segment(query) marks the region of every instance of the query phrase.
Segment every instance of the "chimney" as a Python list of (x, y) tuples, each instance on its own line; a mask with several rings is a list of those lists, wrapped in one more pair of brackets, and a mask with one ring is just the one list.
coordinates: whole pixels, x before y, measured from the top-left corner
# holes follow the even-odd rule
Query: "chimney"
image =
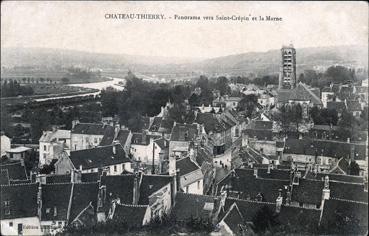
[(347, 143), (350, 143), (350, 138), (348, 136), (347, 141)]
[(72, 123), (72, 129), (74, 129), (74, 128), (78, 123), (79, 125), (79, 120), (73, 120)]
[(286, 195), (286, 205), (290, 205), (291, 199), (291, 192), (289, 187), (288, 187)]
[(268, 164), (268, 166), (267, 173), (270, 174), (272, 169), (273, 169), (273, 164)]
[(42, 209), (42, 187), (41, 183), (39, 183), (37, 195), (37, 199), (38, 207), (37, 211), (39, 219), (41, 219)]
[(83, 169), (82, 165), (80, 165), (79, 168), (80, 171), (84, 170)]
[(328, 174), (327, 176), (326, 174), (324, 181), (323, 195), (322, 199), (325, 200), (329, 200), (330, 198), (329, 180)]
[(116, 145), (117, 144), (113, 144), (112, 147), (112, 151), (113, 155), (116, 155), (117, 154)]
[(254, 175), (257, 179), (258, 175), (258, 169), (256, 167), (254, 170)]
[(282, 190), (280, 188), (279, 190), (279, 194), (276, 200), (276, 213), (280, 213), (281, 208), (283, 200), (282, 194)]
[(140, 172), (136, 172), (134, 173), (134, 177), (133, 194), (133, 203), (131, 204), (136, 205), (137, 205), (139, 200), (140, 194), (140, 186), (142, 175), (142, 173)]

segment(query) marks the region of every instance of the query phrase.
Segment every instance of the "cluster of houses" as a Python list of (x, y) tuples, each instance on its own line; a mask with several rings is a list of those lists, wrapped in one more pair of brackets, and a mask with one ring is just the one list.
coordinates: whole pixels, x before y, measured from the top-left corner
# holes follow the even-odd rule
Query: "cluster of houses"
[[(333, 225), (340, 220), (347, 223), (340, 226), (352, 233), (367, 234), (368, 224), (368, 165), (368, 132), (361, 131), (358, 140), (343, 140), (338, 137), (336, 126), (314, 125), (307, 126), (306, 132), (290, 131), (281, 132), (280, 124), (273, 117), (273, 109), (290, 104), (301, 103), (303, 118), (308, 119), (310, 109), (315, 106), (327, 108), (340, 107), (359, 117), (362, 111), (368, 108), (368, 95), (366, 86), (333, 85), (320, 91), (300, 82), (290, 88), (276, 91), (259, 89), (253, 87), (240, 89), (243, 94), (256, 94), (258, 99), (257, 115), (249, 119), (236, 111), (241, 97), (218, 96), (210, 106), (202, 106), (194, 108), (194, 119), (192, 123), (177, 123), (168, 116), (173, 104), (167, 103), (155, 117), (142, 117), (140, 129), (135, 133), (123, 126), (114, 118), (105, 116), (100, 123), (82, 123), (77, 120), (73, 121), (71, 130), (55, 129), (43, 132), (38, 145), (39, 156), (38, 160), (39, 170), (52, 167), (50, 173), (28, 171), (24, 162), (32, 148), (22, 146), (12, 147), (10, 139), (1, 134), (1, 220), (1, 235), (53, 235), (64, 230), (67, 226), (88, 227), (110, 220), (118, 220), (130, 227), (140, 227), (168, 215), (178, 223), (187, 223), (194, 219), (201, 219), (214, 225), (217, 235), (255, 234), (258, 227), (257, 219), (266, 214), (281, 225), (292, 227), (299, 233), (316, 233), (335, 234)], [(354, 161), (360, 166), (360, 176), (350, 176), (350, 164)]]

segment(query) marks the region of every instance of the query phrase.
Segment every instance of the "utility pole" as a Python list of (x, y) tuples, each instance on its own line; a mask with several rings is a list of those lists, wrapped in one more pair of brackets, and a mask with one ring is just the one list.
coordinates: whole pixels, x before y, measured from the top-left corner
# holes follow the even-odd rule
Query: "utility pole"
[(152, 153), (153, 151), (152, 162), (152, 174), (155, 174), (155, 164), (154, 160), (155, 156), (155, 152), (156, 146), (155, 148), (155, 143), (153, 140), (153, 148)]

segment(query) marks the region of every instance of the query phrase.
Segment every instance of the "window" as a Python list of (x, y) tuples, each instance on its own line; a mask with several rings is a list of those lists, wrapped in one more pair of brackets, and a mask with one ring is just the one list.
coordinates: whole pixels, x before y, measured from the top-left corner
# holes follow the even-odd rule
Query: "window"
[(197, 188), (200, 189), (200, 181), (198, 181), (197, 184)]
[(186, 189), (186, 193), (190, 192), (189, 191), (189, 186), (187, 186)]
[(125, 170), (125, 164), (123, 162), (122, 167), (122, 169)]
[(13, 222), (9, 222), (9, 227), (13, 227)]
[(44, 151), (48, 150), (47, 149), (46, 145), (44, 145)]
[(114, 172), (117, 172), (117, 167), (118, 166), (114, 165)]
[(99, 142), (97, 140), (99, 139), (95, 138), (94, 139), (94, 143), (95, 143)]
[(62, 226), (62, 222), (60, 220), (58, 223), (59, 228), (60, 227)]

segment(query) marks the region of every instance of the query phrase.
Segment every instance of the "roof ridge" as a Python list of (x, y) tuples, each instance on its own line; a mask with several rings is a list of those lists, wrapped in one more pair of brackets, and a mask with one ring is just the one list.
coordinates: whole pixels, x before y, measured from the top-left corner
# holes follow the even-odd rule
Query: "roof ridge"
[(23, 163), (20, 161), (16, 161), (16, 162), (4, 164), (0, 164), (0, 167), (4, 166), (8, 166), (17, 164), (21, 163), (19, 164)]
[(331, 199), (340, 201), (349, 202), (363, 204), (368, 205), (368, 203), (366, 202), (351, 200), (347, 199), (335, 198), (332, 197)]
[(131, 204), (117, 203), (117, 206), (125, 206), (129, 207), (144, 208), (149, 207), (149, 205), (143, 205), (135, 204)]
[(232, 197), (226, 197), (229, 199), (233, 200), (237, 200), (247, 202), (249, 202), (263, 204), (275, 205), (277, 203), (271, 202), (263, 202), (251, 200), (243, 199)]
[(51, 183), (41, 184), (44, 185), (65, 185), (72, 184), (72, 182), (61, 182), (59, 183)]
[(1, 185), (0, 186), (3, 187), (18, 186), (30, 185), (39, 184), (36, 182), (32, 182), (34, 183), (25, 183), (15, 184)]

